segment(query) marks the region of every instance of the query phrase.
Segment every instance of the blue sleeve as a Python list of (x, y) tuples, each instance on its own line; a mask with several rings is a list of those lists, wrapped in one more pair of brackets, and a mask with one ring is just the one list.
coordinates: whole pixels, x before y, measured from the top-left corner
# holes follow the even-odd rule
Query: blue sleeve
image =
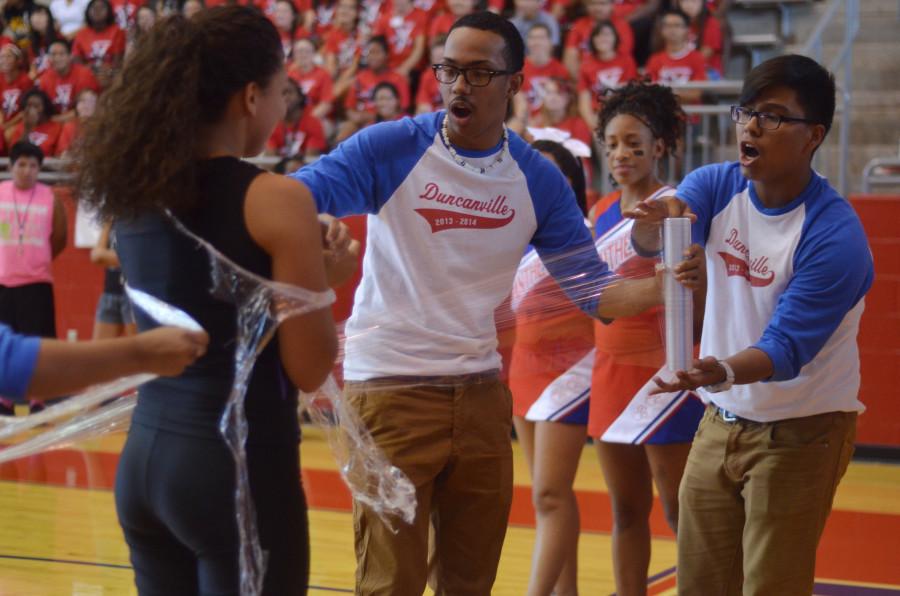
[(536, 151), (531, 155), (523, 156), (519, 166), (526, 172), (529, 191), (533, 201), (537, 222), (537, 229), (532, 239), (532, 243), (546, 268), (570, 299), (583, 311), (589, 315), (596, 317), (601, 291), (614, 277), (596, 251), (591, 233), (584, 222), (584, 216), (578, 206), (571, 187), (558, 168), (542, 157)]
[(741, 191), (745, 182), (741, 176), (738, 164), (733, 163), (727, 164), (713, 164), (696, 169), (687, 175), (677, 187), (676, 196), (685, 202), (697, 217), (697, 221), (692, 225), (692, 241), (705, 247), (710, 231), (711, 222), (714, 216), (724, 209), (733, 196)]
[(849, 312), (864, 296), (871, 286), (874, 278), (873, 259), (862, 226), (849, 205), (845, 203), (841, 210), (846, 217), (819, 226), (802, 239), (794, 258), (794, 274), (783, 294), (779, 298), (774, 314), (761, 338), (753, 347), (764, 351), (773, 362), (774, 372), (769, 381), (784, 381), (796, 377), (802, 368), (816, 356)]
[(365, 128), (344, 141), (333, 151), (290, 175), (304, 184), (310, 189), (319, 211), (339, 217), (349, 215), (377, 213), (397, 189), (433, 141), (433, 135), (429, 135), (427, 129), (436, 115), (428, 114), (429, 118), (405, 119), (382, 123)]
[(19, 397), (24, 396), (30, 384), (38, 356), (40, 345), (40, 338), (23, 336), (15, 333), (7, 326), (0, 324), (0, 394), (9, 397)]

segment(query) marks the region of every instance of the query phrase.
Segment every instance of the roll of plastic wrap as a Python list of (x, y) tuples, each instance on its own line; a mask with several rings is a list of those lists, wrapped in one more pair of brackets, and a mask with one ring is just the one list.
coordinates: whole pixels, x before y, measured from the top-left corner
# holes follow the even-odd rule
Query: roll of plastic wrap
[(684, 259), (684, 252), (690, 246), (691, 234), (691, 221), (687, 218), (668, 218), (664, 221), (663, 232), (663, 256), (665, 268), (664, 287), (667, 366), (672, 371), (689, 369), (692, 362), (693, 350), (693, 307), (692, 292), (674, 279), (673, 268)]

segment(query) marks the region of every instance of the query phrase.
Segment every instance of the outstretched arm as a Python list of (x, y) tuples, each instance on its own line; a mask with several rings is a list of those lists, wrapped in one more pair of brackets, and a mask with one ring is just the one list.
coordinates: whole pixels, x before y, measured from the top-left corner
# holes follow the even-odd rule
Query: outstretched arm
[(50, 397), (67, 394), (95, 384), (142, 372), (150, 372), (165, 376), (179, 375), (184, 368), (205, 353), (208, 340), (208, 334), (172, 327), (162, 327), (130, 337), (80, 342), (69, 342), (47, 339), (41, 340), (37, 359), (26, 394), (33, 397)]

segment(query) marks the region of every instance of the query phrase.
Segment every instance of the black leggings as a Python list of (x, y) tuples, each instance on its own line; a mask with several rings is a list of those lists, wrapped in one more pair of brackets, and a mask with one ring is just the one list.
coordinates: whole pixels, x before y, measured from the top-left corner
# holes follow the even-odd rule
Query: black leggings
[[(223, 440), (206, 440), (150, 428), (133, 423), (121, 455), (116, 480), (115, 493), (118, 516), (129, 548), (138, 591), (141, 596), (222, 596), (239, 594), (238, 539), (234, 502), (234, 464), (230, 453)], [(269, 555), (263, 594), (291, 596), (306, 594), (309, 569), (309, 541), (306, 503), (300, 480), (299, 453), (297, 445), (250, 445), (247, 449), (251, 491), (255, 503), (261, 547)]]

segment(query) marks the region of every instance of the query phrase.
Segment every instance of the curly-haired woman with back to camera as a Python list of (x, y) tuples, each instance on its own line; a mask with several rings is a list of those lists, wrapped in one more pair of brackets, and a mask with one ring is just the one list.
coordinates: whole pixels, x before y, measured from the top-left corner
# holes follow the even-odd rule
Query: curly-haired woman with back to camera
[[(102, 97), (95, 117), (88, 121), (75, 153), (78, 193), (107, 219), (113, 219), (122, 271), (129, 284), (184, 309), (210, 333), (209, 352), (178, 377), (158, 380), (142, 386), (116, 477), (116, 503), (140, 594), (237, 594), (239, 589), (239, 542), (235, 511), (235, 472), (231, 453), (218, 432), (218, 423), (233, 383), (237, 306), (212, 297), (209, 260), (190, 238), (178, 231), (164, 210), (174, 213), (182, 223), (240, 266), (260, 276), (315, 291), (328, 289), (321, 228), (309, 191), (299, 182), (263, 171), (239, 159), (259, 154), (285, 109), (283, 52), (277, 30), (260, 12), (245, 6), (212, 7), (188, 20), (177, 14), (159, 22), (134, 49), (119, 77)], [(332, 370), (338, 344), (329, 308), (285, 320), (258, 358), (248, 386), (246, 406), (249, 434), (246, 445), (250, 490), (256, 509), (260, 546), (267, 555), (264, 595), (306, 594), (309, 558), (306, 504), (299, 473), (297, 390), (315, 390)], [(146, 314), (135, 313), (140, 330), (153, 326)]]

